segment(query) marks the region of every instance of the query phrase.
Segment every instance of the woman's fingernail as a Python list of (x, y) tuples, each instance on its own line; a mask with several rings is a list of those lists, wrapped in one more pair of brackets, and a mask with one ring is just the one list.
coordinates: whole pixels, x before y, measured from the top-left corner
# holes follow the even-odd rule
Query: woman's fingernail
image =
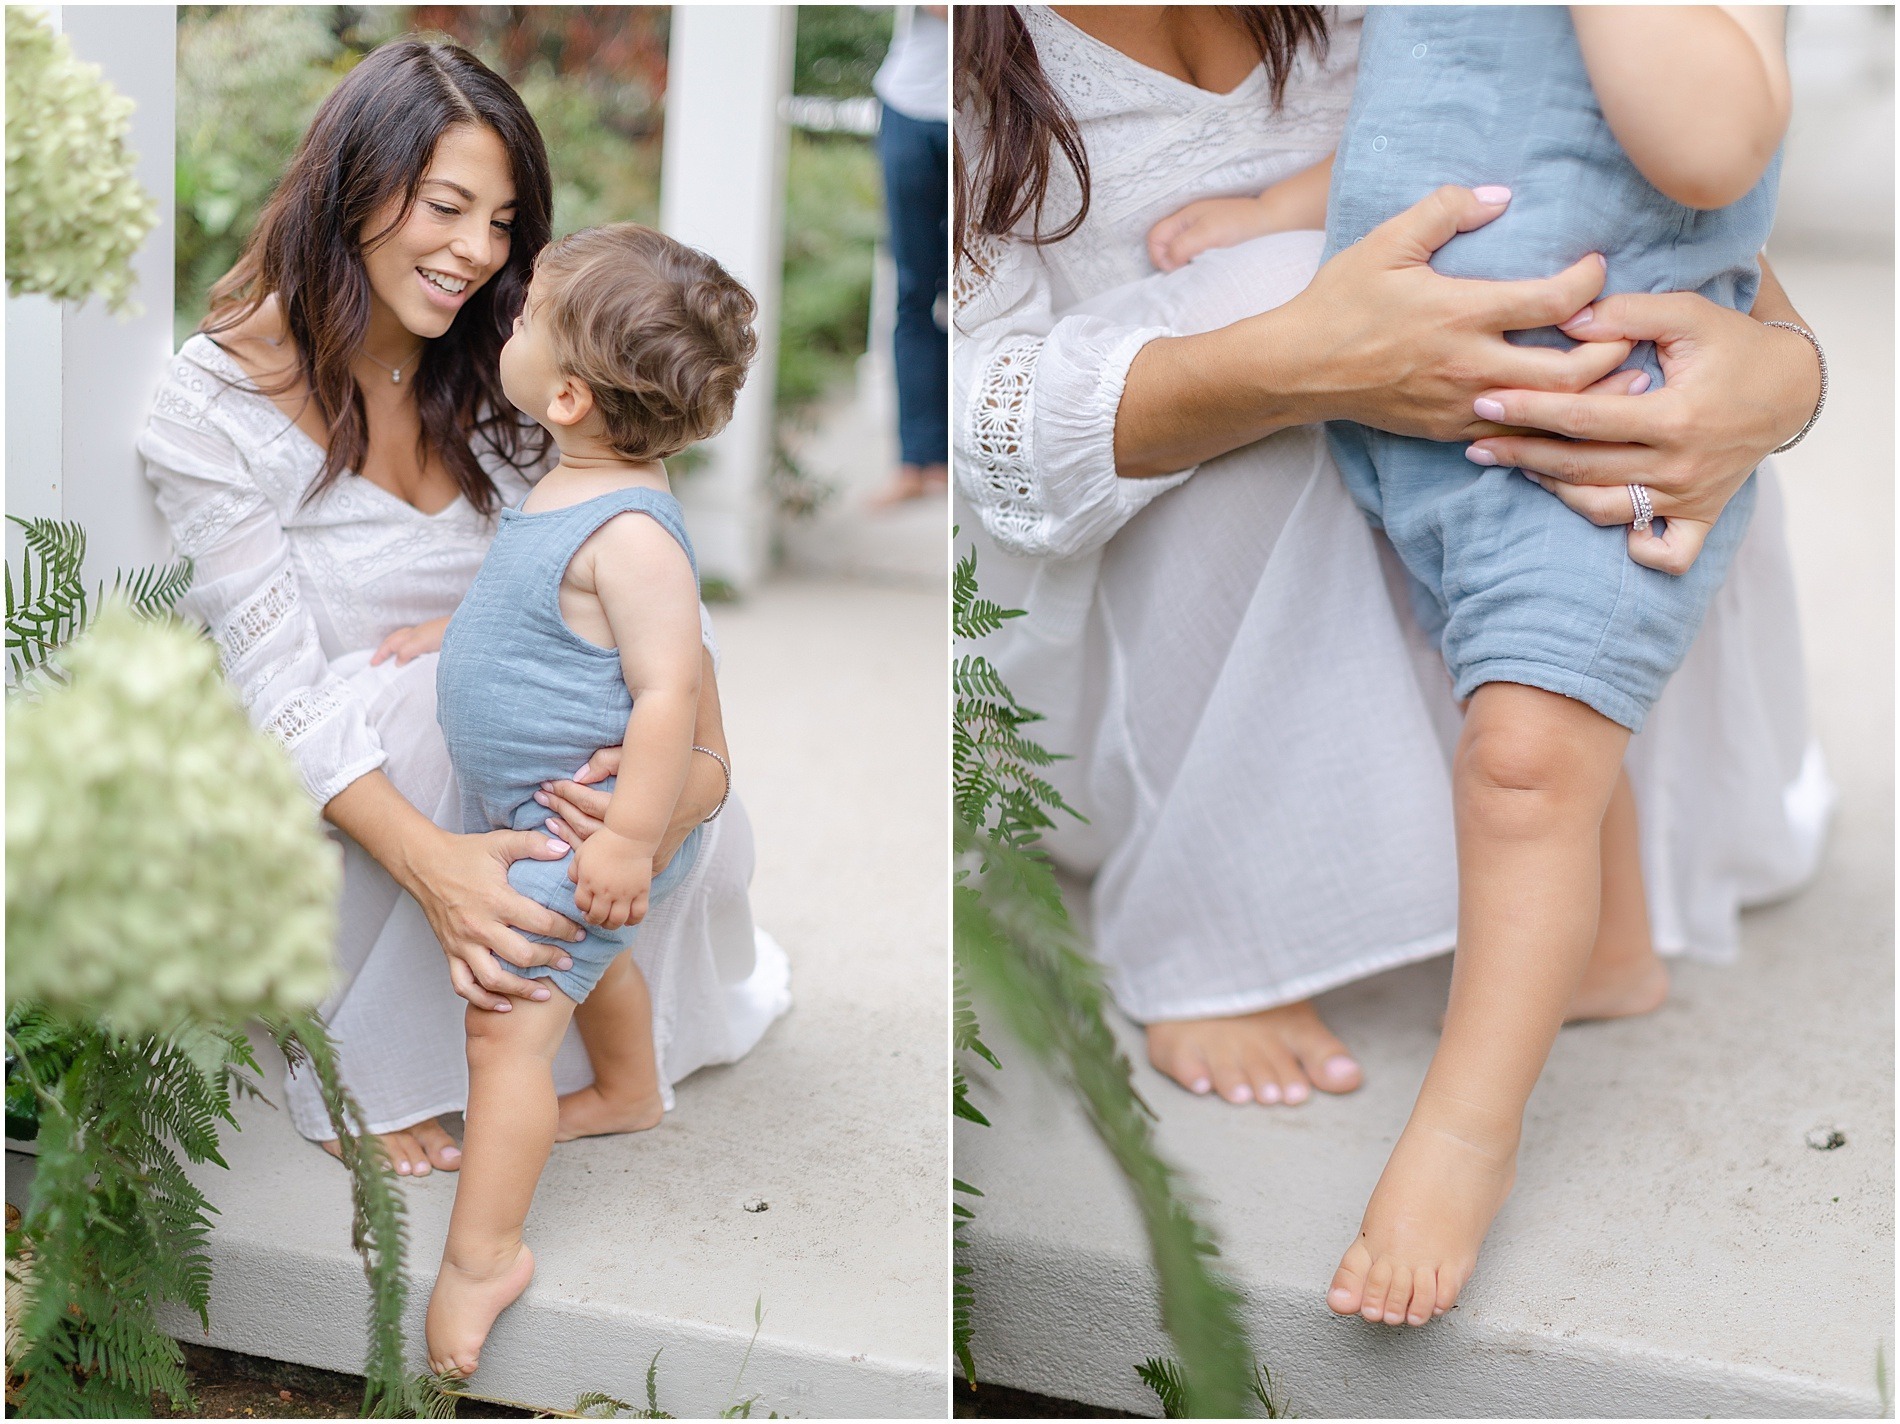
[(577, 780), (584, 776), (588, 769), (588, 765), (584, 764), (570, 779)]
[(551, 997), (551, 991), (544, 989), (538, 989), (531, 992), (530, 998), (536, 1001), (545, 1001)]
[(569, 848), (566, 843), (558, 839), (550, 838), (547, 844), (549, 850), (558, 854), (556, 855), (564, 855)]
[(1501, 422), (1505, 417), (1505, 410), (1501, 403), (1493, 399), (1480, 397), (1474, 401), (1474, 410), (1477, 415), (1484, 419)]
[(533, 800), (537, 803), (545, 807), (550, 805), (550, 801), (547, 792), (543, 791), (537, 791), (533, 796)]
[(1494, 206), (1501, 206), (1509, 202), (1512, 195), (1508, 187), (1496, 185), (1485, 185), (1473, 188), (1473, 194), (1482, 203)]
[(1628, 390), (1629, 395), (1638, 395), (1649, 389), (1651, 384), (1651, 379), (1647, 372), (1637, 372), (1629, 383)]
[(563, 956), (556, 962), (556, 967), (563, 971), (572, 970), (574, 963), (571, 957)]
[(1477, 465), (1489, 467), (1495, 466), (1499, 463), (1497, 457), (1489, 451), (1479, 446), (1474, 445), (1467, 447), (1464, 453), (1468, 461)]
[(1587, 306), (1559, 325), (1559, 329), (1568, 332), (1574, 331), (1590, 324), (1593, 320), (1594, 315), (1592, 306)]
[(1596, 259), (1601, 267), (1607, 270), (1607, 258), (1601, 253), (1592, 254)]

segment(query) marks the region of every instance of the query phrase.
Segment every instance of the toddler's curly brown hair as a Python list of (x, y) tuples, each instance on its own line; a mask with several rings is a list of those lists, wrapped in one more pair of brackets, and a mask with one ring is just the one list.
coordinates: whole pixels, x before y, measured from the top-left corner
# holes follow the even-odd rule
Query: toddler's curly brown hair
[(579, 231), (544, 248), (535, 262), (535, 319), (546, 324), (557, 367), (589, 385), (614, 449), (631, 461), (663, 460), (716, 433), (727, 423), (758, 343), (752, 326), (758, 307), (751, 293), (711, 257), (644, 225), (623, 222)]

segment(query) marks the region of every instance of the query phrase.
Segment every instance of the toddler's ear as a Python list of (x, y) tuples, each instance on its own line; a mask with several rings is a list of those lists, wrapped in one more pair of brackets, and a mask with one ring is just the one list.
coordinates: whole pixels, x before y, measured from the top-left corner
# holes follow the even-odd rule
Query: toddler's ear
[(570, 376), (565, 378), (562, 385), (550, 401), (546, 417), (551, 423), (565, 427), (577, 425), (594, 411), (595, 401), (590, 387), (578, 378)]

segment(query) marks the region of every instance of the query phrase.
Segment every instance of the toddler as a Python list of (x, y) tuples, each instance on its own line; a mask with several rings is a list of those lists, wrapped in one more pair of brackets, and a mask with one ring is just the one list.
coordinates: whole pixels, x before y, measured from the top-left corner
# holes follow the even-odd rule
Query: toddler
[[(516, 509), (505, 510), (486, 561), (443, 635), (437, 682), (439, 718), (461, 790), (465, 831), (539, 828), (548, 814), (533, 799), (542, 782), (569, 776), (601, 746), (625, 747), (604, 824), (565, 861), (516, 860), (508, 873), (514, 889), (586, 926), (568, 969), (537, 967), (517, 971), (553, 982), (547, 1001), (515, 1000), (509, 1013), (467, 1009), (469, 1084), (463, 1161), (443, 1259), (425, 1325), (431, 1369), (464, 1377), (472, 1373), (493, 1320), (527, 1287), (535, 1263), (521, 1236), (536, 1183), (557, 1135), (639, 1130), (659, 1122), (660, 1098), (647, 987), (627, 948), (650, 905), (688, 875), (702, 834), (696, 829), (657, 876), (652, 863), (688, 773), (699, 692), (701, 631), (695, 559), (661, 461), (724, 426), (754, 351), (754, 299), (713, 260), (643, 226), (623, 224), (579, 232), (545, 249), (499, 365), (506, 396), (551, 432), (561, 459)], [(572, 1017), (596, 1073), (581, 1124), (555, 1096), (551, 1064)]]
[[(1417, 1101), (1328, 1292), (1334, 1312), (1418, 1326), (1454, 1305), (1512, 1181), (1524, 1107), (1563, 1020), (1652, 1010), (1668, 986), (1649, 941), (1631, 792), (1620, 767), (1627, 742), (1684, 656), (1745, 531), (1755, 493), (1752, 477), (1712, 525), (1650, 517), (1646, 491), (1631, 486), (1631, 528), (1598, 528), (1482, 453), (1338, 422), (1328, 431), (1347, 488), (1405, 562), (1422, 624), (1437, 637), (1467, 715), (1453, 768), (1460, 888), (1457, 952), (1442, 1038)], [(1755, 258), (1769, 231), (1788, 94), (1779, 7), (1370, 7), (1364, 24), (1355, 97), (1331, 171), (1325, 211), (1328, 256), (1445, 184), (1476, 186), (1479, 198), (1510, 208), (1490, 225), (1454, 238), (1432, 261), (1447, 276), (1494, 279), (1546, 277), (1595, 252), (1606, 260), (1606, 293), (1692, 291), (1741, 311), (1751, 307), (1760, 277)], [(1149, 241), (1158, 267), (1177, 267), (1202, 249), (1317, 222), (1325, 163), (1259, 196), (1197, 203), (1157, 225)], [(1637, 396), (1663, 378), (1652, 349), (1638, 347), (1620, 387)], [(1591, 318), (1588, 307), (1555, 329), (1513, 334), (1520, 343), (1566, 347)]]

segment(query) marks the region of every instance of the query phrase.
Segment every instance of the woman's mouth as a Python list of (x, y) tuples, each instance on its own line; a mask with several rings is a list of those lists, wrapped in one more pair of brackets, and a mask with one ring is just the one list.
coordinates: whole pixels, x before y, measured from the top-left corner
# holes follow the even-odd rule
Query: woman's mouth
[(452, 309), (460, 306), (473, 285), (471, 279), (454, 275), (436, 270), (418, 267), (416, 271), (423, 290), (433, 304)]

